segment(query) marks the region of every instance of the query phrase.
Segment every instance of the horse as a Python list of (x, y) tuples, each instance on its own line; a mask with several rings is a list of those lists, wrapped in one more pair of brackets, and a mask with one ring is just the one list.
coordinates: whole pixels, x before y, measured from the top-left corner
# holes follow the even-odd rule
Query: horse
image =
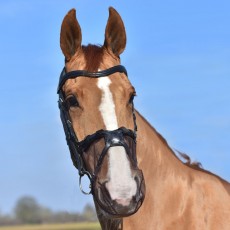
[(134, 230), (230, 230), (230, 184), (218, 176), (190, 162), (189, 157), (187, 162), (182, 161), (169, 146), (167, 142), (134, 107), (135, 88), (131, 84), (125, 67), (121, 65), (120, 56), (125, 49), (126, 43), (126, 33), (124, 24), (121, 17), (115, 9), (110, 6), (109, 15), (106, 27), (104, 44), (100, 46), (90, 44), (86, 46), (82, 45), (82, 38), (81, 29), (76, 17), (76, 10), (72, 9), (67, 13), (62, 22), (60, 36), (60, 46), (65, 58), (65, 66), (60, 77), (58, 87), (60, 113), (73, 164), (78, 169), (80, 188), (85, 193), (81, 186), (81, 178), (85, 175), (90, 179), (90, 192), (93, 197), (98, 218), (103, 230), (115, 230), (119, 229)]

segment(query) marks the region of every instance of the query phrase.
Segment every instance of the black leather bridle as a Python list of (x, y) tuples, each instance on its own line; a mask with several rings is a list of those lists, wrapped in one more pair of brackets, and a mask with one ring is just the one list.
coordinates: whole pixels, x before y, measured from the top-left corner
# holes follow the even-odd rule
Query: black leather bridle
[[(81, 191), (85, 194), (89, 194), (93, 192), (92, 189), (92, 185), (99, 170), (101, 166), (103, 160), (110, 147), (119, 146), (123, 146), (127, 153), (130, 157), (131, 155), (136, 167), (137, 163), (136, 156), (133, 156), (125, 139), (127, 137), (131, 138), (136, 145), (136, 134), (137, 130), (136, 119), (133, 103), (132, 104), (132, 109), (134, 126), (134, 130), (131, 130), (124, 127), (121, 127), (115, 130), (110, 131), (108, 130), (100, 130), (91, 135), (88, 135), (84, 140), (80, 141), (78, 140), (77, 135), (74, 131), (66, 102), (64, 93), (62, 87), (67, 79), (74, 79), (78, 77), (82, 77), (97, 78), (104, 77), (108, 76), (117, 72), (123, 73), (128, 77), (125, 67), (121, 65), (118, 65), (102, 71), (94, 72), (90, 72), (83, 70), (79, 70), (68, 72), (67, 73), (64, 67), (60, 76), (57, 92), (59, 96), (58, 104), (60, 111), (60, 115), (64, 130), (66, 138), (67, 144), (69, 148), (73, 165), (78, 169), (79, 177), (79, 183)], [(83, 160), (82, 155), (89, 147), (95, 140), (101, 139), (103, 137), (105, 141), (105, 145), (100, 155), (93, 175), (90, 174), (85, 168)], [(85, 175), (90, 179), (90, 192), (86, 192), (82, 189), (81, 182), (81, 178)]]

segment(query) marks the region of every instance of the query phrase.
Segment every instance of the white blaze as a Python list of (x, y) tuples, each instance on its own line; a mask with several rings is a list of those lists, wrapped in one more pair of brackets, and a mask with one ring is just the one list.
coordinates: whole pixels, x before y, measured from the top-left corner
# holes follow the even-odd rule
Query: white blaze
[[(124, 199), (130, 199), (136, 194), (137, 186), (135, 181), (131, 174), (130, 166), (125, 149), (121, 146), (117, 146), (115, 147), (111, 147), (108, 152), (109, 159), (109, 163), (108, 174), (109, 180), (106, 186), (109, 192), (112, 199), (121, 200), (121, 204), (126, 205)], [(100, 111), (105, 125), (107, 130), (113, 130), (118, 129), (118, 124), (116, 115), (115, 110), (115, 106), (112, 94), (109, 87), (111, 83), (110, 79), (107, 77), (103, 77), (98, 79), (97, 87), (102, 90), (102, 95), (101, 102), (98, 110)]]

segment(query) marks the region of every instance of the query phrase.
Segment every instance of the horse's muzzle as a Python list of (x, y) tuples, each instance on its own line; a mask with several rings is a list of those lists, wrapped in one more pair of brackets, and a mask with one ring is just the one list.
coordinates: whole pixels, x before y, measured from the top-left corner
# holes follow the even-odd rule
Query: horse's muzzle
[(94, 180), (93, 189), (94, 200), (107, 215), (113, 218), (117, 218), (126, 217), (136, 213), (141, 206), (144, 200), (145, 196), (145, 184), (143, 174), (141, 170), (137, 169), (136, 169), (134, 173), (135, 174), (134, 178), (137, 186), (137, 191), (135, 195), (130, 199), (126, 200), (112, 200), (110, 195), (106, 187), (106, 182), (102, 184), (99, 181), (99, 179)]
[[(145, 194), (145, 185), (142, 171), (138, 168), (138, 164), (136, 154), (136, 134), (131, 130), (122, 127), (118, 129), (110, 131), (106, 130), (100, 130), (93, 134), (86, 137), (79, 145), (82, 150), (82, 155), (87, 168), (88, 168), (91, 175), (91, 189), (94, 200), (105, 213), (107, 215), (113, 218), (117, 218), (129, 216), (138, 211), (144, 200)], [(110, 152), (118, 147), (128, 160), (128, 167), (125, 175), (119, 171), (117, 173), (117, 177), (110, 177), (110, 173), (108, 173), (109, 163), (109, 159), (112, 154), (118, 154), (118, 152)], [(121, 164), (123, 166), (119, 160), (119, 154), (118, 157), (114, 162), (114, 164)], [(117, 183), (114, 186), (114, 179)], [(122, 177), (127, 176), (127, 180)], [(124, 157), (120, 160), (123, 161)]]

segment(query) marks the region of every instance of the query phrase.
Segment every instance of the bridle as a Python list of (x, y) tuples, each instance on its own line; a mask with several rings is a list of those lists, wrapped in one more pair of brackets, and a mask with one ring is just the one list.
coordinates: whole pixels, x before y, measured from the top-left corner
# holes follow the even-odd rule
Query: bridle
[[(58, 104), (60, 111), (60, 115), (64, 130), (66, 138), (67, 144), (69, 147), (71, 157), (73, 164), (77, 169), (79, 174), (79, 186), (81, 191), (85, 194), (89, 194), (93, 193), (92, 186), (99, 171), (102, 164), (104, 158), (109, 148), (116, 146), (123, 146), (127, 154), (132, 157), (132, 159), (136, 167), (137, 163), (136, 156), (131, 154), (130, 149), (125, 139), (127, 137), (131, 138), (136, 146), (136, 135), (137, 129), (135, 112), (134, 107), (132, 101), (132, 110), (134, 126), (134, 130), (131, 130), (124, 127), (121, 127), (115, 130), (110, 131), (101, 129), (92, 134), (87, 136), (81, 141), (78, 140), (77, 135), (74, 131), (66, 102), (64, 93), (62, 87), (66, 81), (66, 80), (81, 77), (95, 78), (106, 77), (117, 72), (123, 73), (128, 77), (125, 67), (121, 65), (118, 65), (102, 71), (94, 72), (90, 72), (83, 70), (79, 70), (68, 72), (66, 72), (65, 66), (63, 69), (60, 76), (57, 92), (59, 96)], [(99, 157), (95, 170), (92, 175), (85, 168), (85, 167), (82, 155), (89, 147), (96, 140), (103, 138), (105, 139), (105, 145)], [(90, 181), (90, 191), (86, 192), (82, 189), (81, 180), (84, 175), (88, 177)]]

